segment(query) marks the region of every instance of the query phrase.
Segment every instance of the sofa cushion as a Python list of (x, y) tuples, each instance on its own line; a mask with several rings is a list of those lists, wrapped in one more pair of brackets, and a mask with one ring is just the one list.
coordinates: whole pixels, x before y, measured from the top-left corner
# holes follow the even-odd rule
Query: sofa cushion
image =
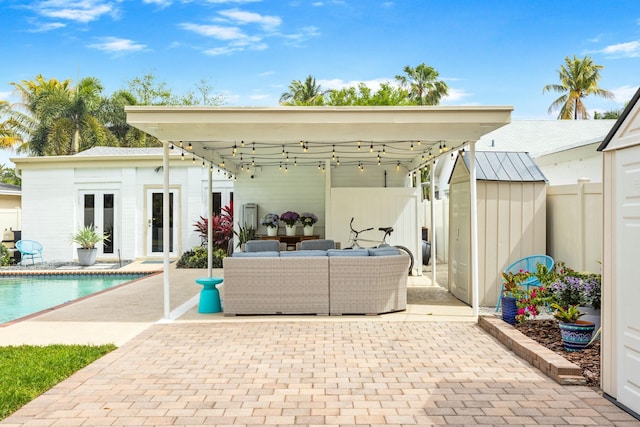
[(244, 252), (253, 252), (274, 251), (279, 251), (280, 246), (280, 242), (276, 240), (251, 240), (246, 242)]
[(326, 254), (330, 257), (344, 257), (365, 256), (369, 256), (367, 249), (329, 249)]
[(231, 257), (238, 258), (246, 258), (267, 257), (278, 257), (280, 256), (280, 252), (276, 251), (263, 251), (259, 252), (234, 252)]
[(328, 253), (324, 250), (300, 250), (296, 251), (291, 251), (281, 252), (280, 255), (282, 257), (326, 257)]
[(335, 249), (336, 247), (334, 240), (322, 239), (312, 239), (310, 240), (305, 240), (300, 243), (300, 250), (322, 250)]
[(392, 246), (384, 246), (386, 247), (373, 248), (369, 248), (368, 251), (370, 256), (384, 256), (401, 255), (400, 250)]

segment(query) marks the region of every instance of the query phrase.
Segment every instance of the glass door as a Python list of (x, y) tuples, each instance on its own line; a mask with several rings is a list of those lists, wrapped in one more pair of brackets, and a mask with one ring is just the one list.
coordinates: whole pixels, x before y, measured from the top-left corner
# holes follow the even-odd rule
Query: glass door
[[(163, 232), (164, 228), (163, 217), (163, 194), (162, 190), (148, 190), (147, 195), (147, 255), (161, 255), (164, 249)], [(176, 255), (177, 229), (175, 226), (175, 190), (170, 190), (169, 199), (169, 229), (169, 251), (171, 255)]]
[(116, 198), (115, 192), (80, 192), (81, 220), (81, 224), (84, 226), (94, 227), (97, 232), (106, 234), (109, 238), (96, 246), (98, 250), (97, 256), (108, 255), (113, 255), (118, 242), (117, 237), (115, 220)]

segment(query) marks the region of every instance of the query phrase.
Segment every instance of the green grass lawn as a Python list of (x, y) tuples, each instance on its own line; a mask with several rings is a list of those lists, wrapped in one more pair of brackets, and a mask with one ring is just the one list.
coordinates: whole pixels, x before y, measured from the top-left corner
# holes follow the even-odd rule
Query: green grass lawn
[(30, 401), (82, 368), (115, 349), (116, 345), (89, 346), (73, 345), (52, 345), (48, 346), (16, 346), (0, 347), (0, 421)]

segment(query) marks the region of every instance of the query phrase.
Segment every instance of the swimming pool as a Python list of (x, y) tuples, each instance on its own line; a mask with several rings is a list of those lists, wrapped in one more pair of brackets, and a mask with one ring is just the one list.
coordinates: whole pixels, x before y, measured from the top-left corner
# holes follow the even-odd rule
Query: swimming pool
[(51, 308), (77, 299), (145, 276), (145, 274), (62, 274), (58, 275), (22, 275), (0, 276), (0, 324)]

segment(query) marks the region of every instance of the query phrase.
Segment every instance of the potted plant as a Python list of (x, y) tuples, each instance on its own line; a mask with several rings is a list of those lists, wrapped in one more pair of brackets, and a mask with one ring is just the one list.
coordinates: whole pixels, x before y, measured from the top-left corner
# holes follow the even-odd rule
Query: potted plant
[(584, 314), (579, 310), (577, 305), (572, 305), (566, 308), (554, 302), (551, 307), (555, 309), (553, 316), (559, 321), (559, 326), (565, 350), (572, 352), (584, 349), (590, 343), (595, 326), (593, 322), (584, 321), (578, 319)]
[(287, 211), (280, 215), (280, 220), (285, 223), (286, 231), (286, 236), (295, 236), (296, 232), (296, 224), (301, 216), (297, 213), (292, 211)]
[(305, 212), (300, 215), (300, 222), (302, 223), (305, 236), (313, 236), (313, 227), (316, 222), (318, 222), (318, 218), (314, 213)]
[(79, 266), (89, 266), (95, 264), (97, 252), (96, 244), (109, 240), (109, 235), (98, 233), (92, 225), (79, 228), (72, 236), (72, 242), (78, 244), (79, 248), (77, 249)]
[(261, 225), (266, 226), (268, 236), (277, 236), (278, 224), (279, 216), (276, 214), (270, 213), (264, 216), (261, 220)]
[(244, 251), (244, 246), (246, 242), (250, 240), (254, 240), (256, 235), (256, 230), (250, 225), (240, 226), (238, 223), (238, 231), (234, 230), (233, 232), (238, 238), (238, 242), (237, 247)]
[(509, 272), (503, 272), (502, 275), (504, 288), (501, 296), (502, 316), (502, 320), (513, 325), (516, 323), (516, 316), (518, 313), (518, 308), (515, 302), (523, 297), (523, 290), (518, 286), (531, 275), (529, 274), (531, 273), (521, 270), (517, 273)]

